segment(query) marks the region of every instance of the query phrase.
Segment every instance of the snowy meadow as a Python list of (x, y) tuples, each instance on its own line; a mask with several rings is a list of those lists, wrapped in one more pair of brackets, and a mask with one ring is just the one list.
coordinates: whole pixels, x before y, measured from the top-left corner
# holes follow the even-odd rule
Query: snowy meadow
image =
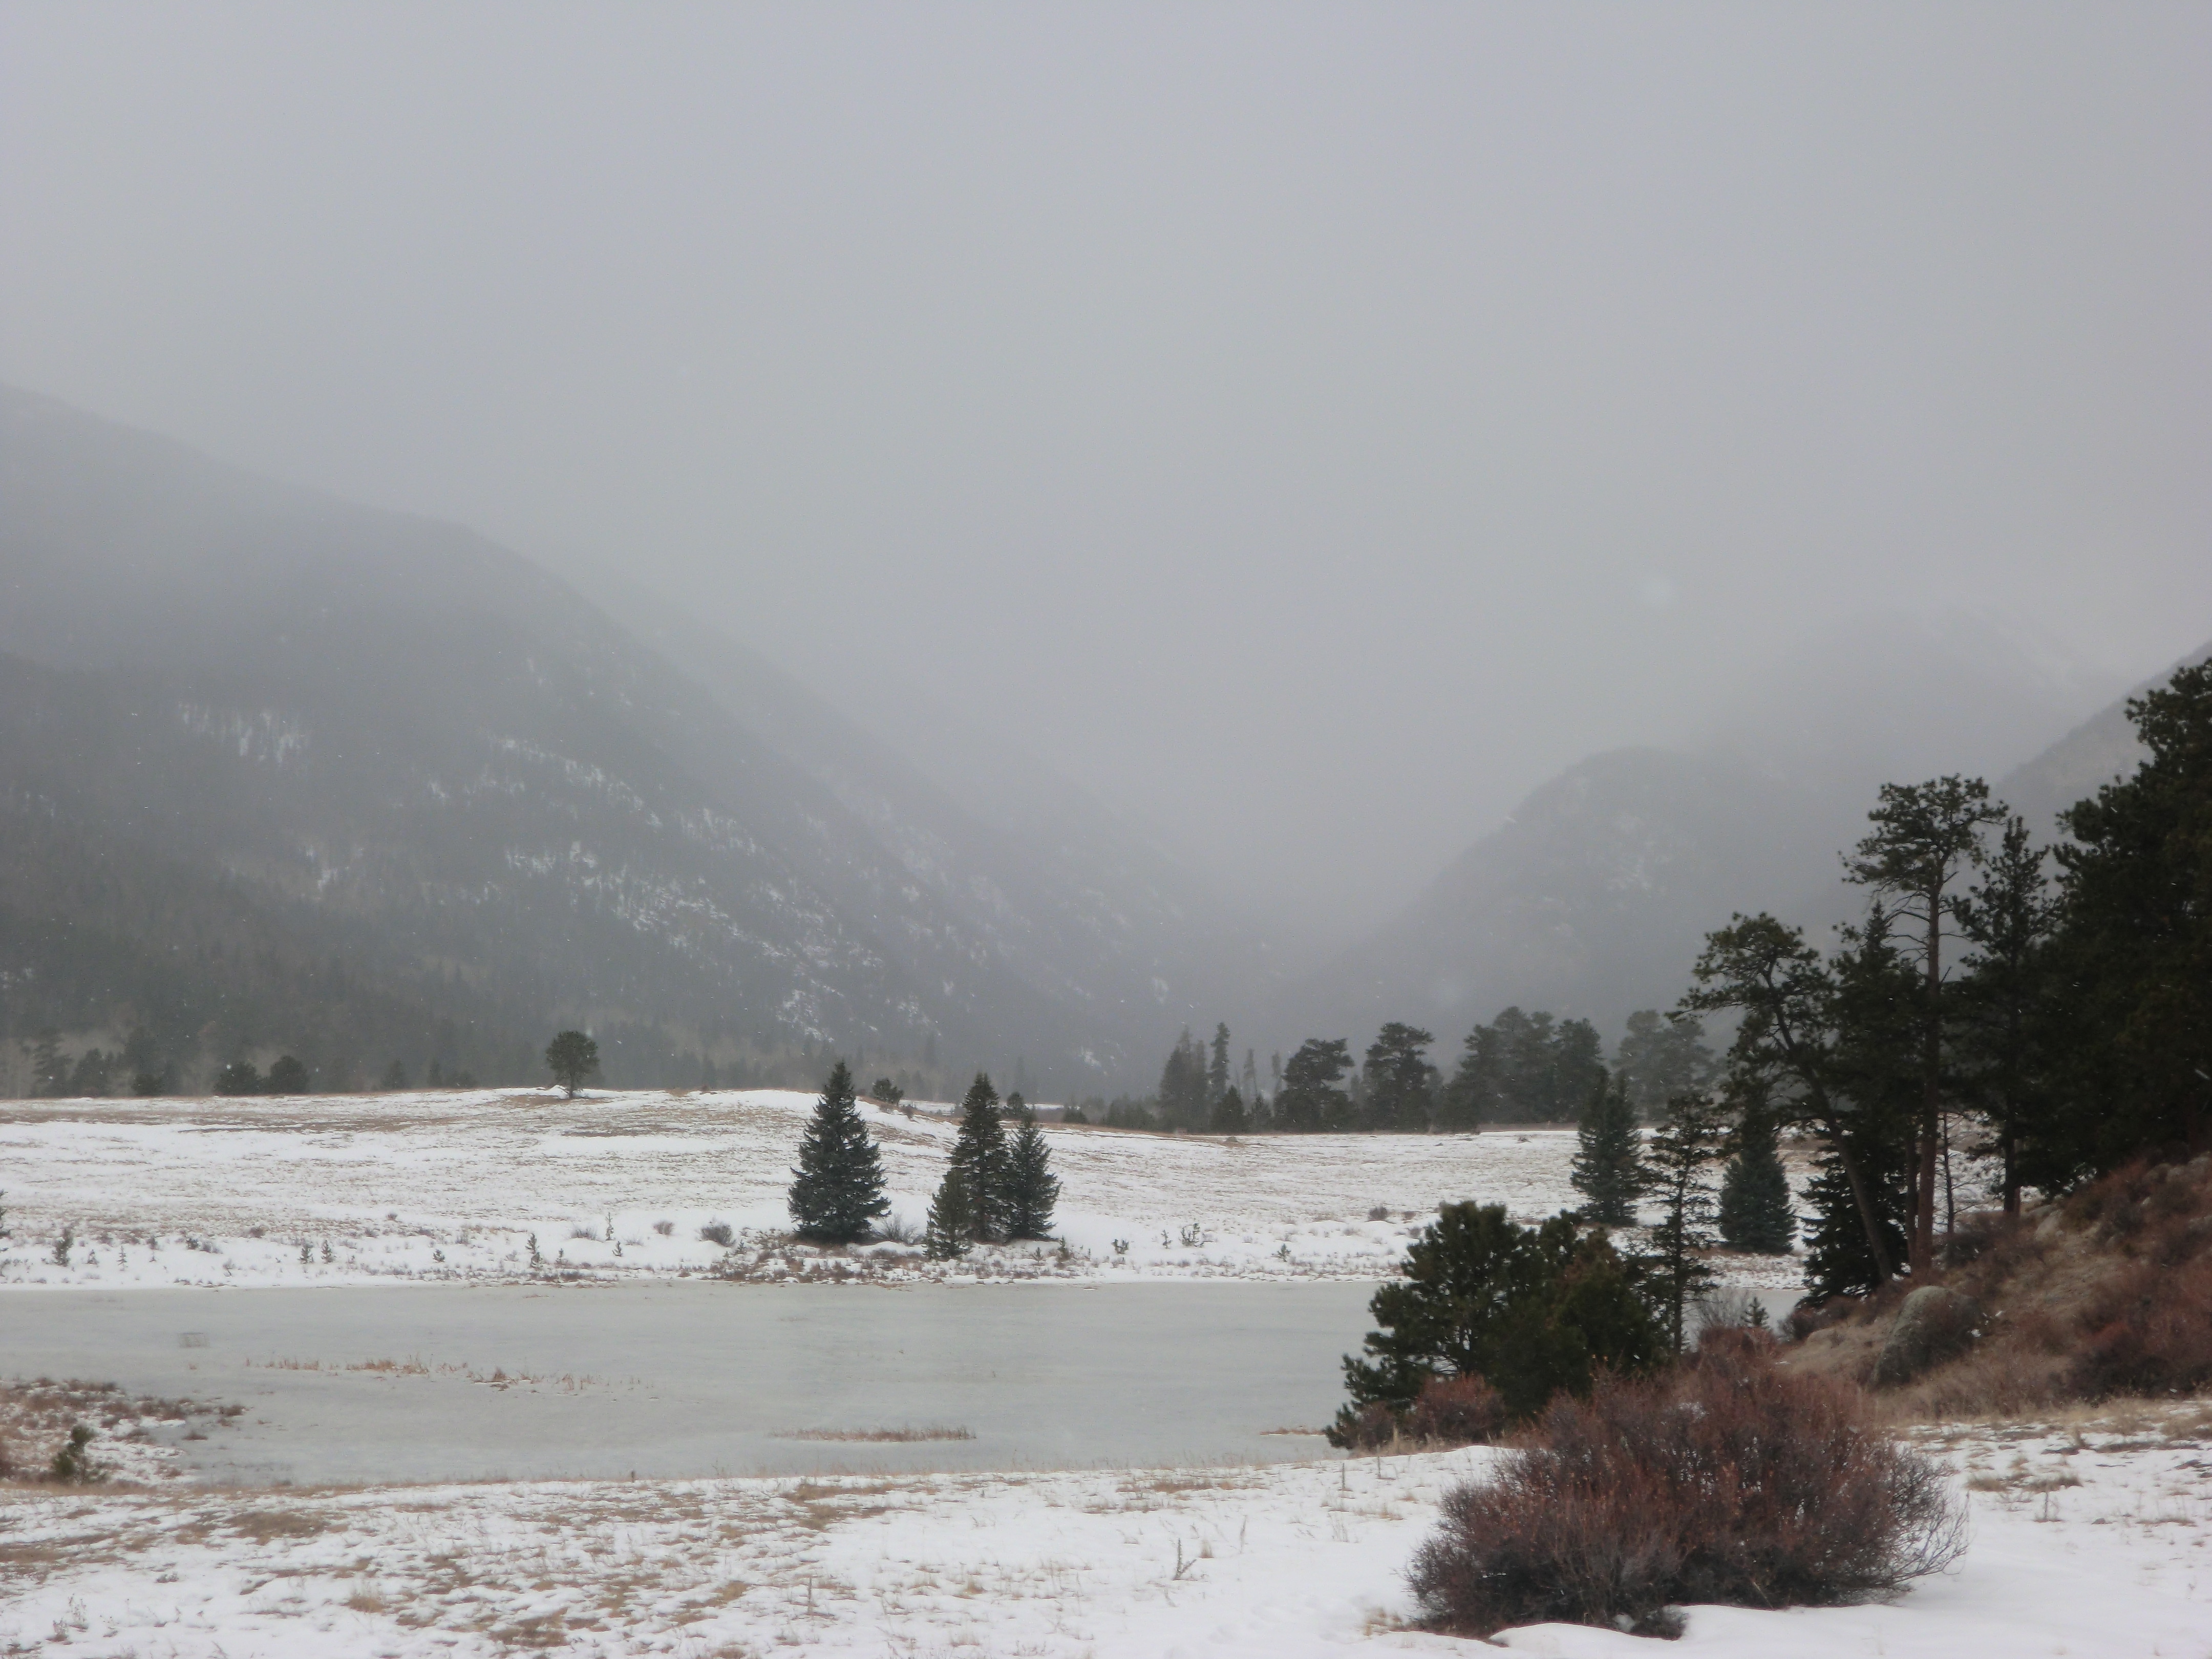
[[(752, 1279), (843, 1274), (902, 1282), (950, 1277), (1375, 1279), (1387, 1276), (1440, 1202), (1473, 1198), (1532, 1221), (1571, 1206), (1571, 1132), (1539, 1129), (1452, 1136), (1269, 1136), (1222, 1139), (1048, 1125), (1046, 1131), (1062, 1191), (1054, 1229), (1066, 1246), (985, 1247), (957, 1264), (927, 1262), (916, 1246), (890, 1242), (829, 1253), (792, 1246), (784, 1196), (813, 1096), (781, 1090), (705, 1094), (593, 1093), (570, 1102), (551, 1091), (142, 1101), (39, 1101), (0, 1103), (0, 1183), (12, 1237), (0, 1243), (0, 1287), (505, 1281), (568, 1272), (611, 1279), (715, 1273)], [(918, 1233), (955, 1133), (947, 1107), (921, 1108), (914, 1116), (869, 1109), (896, 1222)], [(1795, 1264), (1741, 1256), (1725, 1263), (1729, 1283), (1794, 1287)], [(732, 1247), (702, 1234), (726, 1226)]]
[[(144, 1352), (104, 1342), (145, 1314), (161, 1362), (126, 1389), (18, 1379), (0, 1435), (40, 1457), (69, 1422), (94, 1425), (102, 1485), (0, 1485), (0, 1650), (172, 1659), (306, 1655), (874, 1655), (1267, 1656), (1469, 1652), (1475, 1644), (1419, 1631), (1404, 1573), (1446, 1490), (1501, 1455), (1489, 1449), (1343, 1459), (1314, 1432), (1339, 1391), (1333, 1356), (1357, 1341), (1366, 1284), (1388, 1273), (1440, 1201), (1473, 1197), (1533, 1221), (1570, 1203), (1571, 1133), (1207, 1139), (1050, 1127), (1064, 1243), (989, 1248), (944, 1264), (896, 1240), (836, 1250), (793, 1245), (783, 1193), (811, 1096), (480, 1092), (282, 1099), (23, 1102), (0, 1108), (0, 1322), (23, 1352), (145, 1368)], [(2178, 1407), (1922, 1436), (1971, 1503), (1973, 1545), (1956, 1567), (1885, 1602), (1789, 1612), (1691, 1608), (1683, 1647), (1718, 1655), (2212, 1655), (2212, 1415)], [(1190, 1360), (1182, 1376), (1139, 1335), (1234, 1371), (1256, 1298), (1322, 1297), (1329, 1311), (1260, 1364), (1303, 1390), (1231, 1398), (1226, 1431), (1170, 1455), (1115, 1423), (1160, 1416), (1148, 1387), (1176, 1382), (1192, 1424), (1233, 1383)], [(917, 1226), (954, 1130), (927, 1107), (911, 1117), (871, 1109), (901, 1232)], [(1065, 1374), (1036, 1371), (959, 1322), (1042, 1297), (1086, 1338)], [(848, 1392), (777, 1365), (840, 1323), (898, 1334), (841, 1364)], [(1577, 1658), (1646, 1652), (1645, 1638), (1547, 1625), (1504, 1632), (1504, 1646)], [(1732, 1283), (1790, 1295), (1794, 1261), (1723, 1261)], [(457, 1335), (417, 1353), (385, 1334), (417, 1309)], [(1105, 1439), (1054, 1444), (1043, 1431), (1052, 1410), (1095, 1420)], [(653, 1344), (674, 1330), (702, 1362), (684, 1377)], [(323, 1437), (331, 1457), (275, 1456)], [(619, 1316), (653, 1304), (659, 1335)], [(623, 1478), (538, 1478), (603, 1465)], [(1043, 1414), (1016, 1433), (1017, 1395)], [(566, 1319), (598, 1344), (553, 1341)], [(925, 1358), (922, 1332), (957, 1338)]]

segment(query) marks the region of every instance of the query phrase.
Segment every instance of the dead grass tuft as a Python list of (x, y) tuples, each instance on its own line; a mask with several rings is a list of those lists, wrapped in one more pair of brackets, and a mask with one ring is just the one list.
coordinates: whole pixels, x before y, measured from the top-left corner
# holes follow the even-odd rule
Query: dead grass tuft
[(321, 1516), (298, 1510), (247, 1510), (228, 1518), (228, 1524), (240, 1534), (261, 1544), (279, 1539), (299, 1539), (318, 1537), (330, 1530), (330, 1522)]

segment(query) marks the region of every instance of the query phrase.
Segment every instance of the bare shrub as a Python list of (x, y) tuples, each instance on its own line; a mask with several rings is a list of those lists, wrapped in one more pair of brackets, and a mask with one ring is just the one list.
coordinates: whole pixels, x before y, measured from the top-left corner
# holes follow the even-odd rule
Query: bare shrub
[(1517, 1454), (1490, 1480), (1457, 1488), (1445, 1498), (1443, 1527), (1416, 1555), (1410, 1582), (1437, 1627), (1480, 1636), (1510, 1625), (1550, 1620), (1618, 1625), (1668, 1634), (1672, 1605), (1708, 1601), (1764, 1607), (1828, 1603), (1886, 1590), (1949, 1565), (1965, 1548), (1964, 1514), (1934, 1463), (1889, 1439), (1868, 1421), (1856, 1390), (1776, 1368), (1771, 1342), (1750, 1331), (1717, 1332), (1692, 1361), (1652, 1381), (1603, 1380), (1586, 1401), (1562, 1396), (1515, 1443)]
[(2083, 1310), (2084, 1341), (2070, 1369), (2069, 1380), (2079, 1395), (2095, 1400), (2119, 1394), (2183, 1392), (2212, 1380), (2212, 1259), (2201, 1259), (2177, 1267), (2150, 1260), (2136, 1261), (2112, 1277)]
[(1462, 1445), (1484, 1443), (1495, 1439), (1504, 1426), (1507, 1413), (1502, 1396), (1480, 1376), (1433, 1377), (1425, 1384), (1406, 1420), (1406, 1433), (1417, 1441), (1441, 1445)]
[(726, 1249), (735, 1243), (735, 1232), (729, 1224), (718, 1219), (712, 1220), (700, 1228), (699, 1236), (702, 1241), (711, 1243)]
[(876, 1220), (872, 1227), (873, 1235), (879, 1241), (908, 1245), (916, 1245), (924, 1243), (924, 1230), (914, 1222), (892, 1214), (888, 1214)]

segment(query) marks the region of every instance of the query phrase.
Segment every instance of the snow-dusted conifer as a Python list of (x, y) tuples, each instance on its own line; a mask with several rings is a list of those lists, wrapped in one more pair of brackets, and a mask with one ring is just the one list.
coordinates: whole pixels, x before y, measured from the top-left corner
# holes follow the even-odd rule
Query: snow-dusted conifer
[(1060, 1185), (1049, 1169), (1049, 1152), (1033, 1111), (1024, 1106), (1020, 1113), (1019, 1126), (1008, 1155), (1007, 1202), (1007, 1237), (1016, 1239), (1042, 1239), (1049, 1237)]
[(979, 1073), (963, 1099), (961, 1121), (951, 1154), (952, 1168), (961, 1174), (969, 1206), (970, 1237), (981, 1243), (1006, 1237), (1009, 1220), (1009, 1155), (1000, 1111), (999, 1096), (987, 1073)]
[(868, 1134), (858, 1109), (850, 1071), (842, 1060), (830, 1072), (802, 1143), (787, 1201), (799, 1236), (818, 1242), (848, 1243), (865, 1237), (877, 1218), (889, 1211), (878, 1150)]

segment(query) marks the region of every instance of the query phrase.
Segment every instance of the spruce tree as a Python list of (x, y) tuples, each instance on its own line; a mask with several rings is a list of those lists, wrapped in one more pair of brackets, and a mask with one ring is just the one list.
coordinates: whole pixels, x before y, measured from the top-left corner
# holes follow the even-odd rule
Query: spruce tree
[(1635, 1109), (1624, 1078), (1607, 1079), (1601, 1069), (1596, 1085), (1589, 1096), (1578, 1124), (1577, 1152), (1571, 1164), (1571, 1184), (1588, 1200), (1580, 1212), (1584, 1220), (1608, 1227), (1633, 1224), (1635, 1200), (1645, 1186)]
[(1845, 1152), (1856, 1162), (1868, 1205), (1875, 1213), (1881, 1247), (1890, 1262), (1897, 1261), (1905, 1249), (1913, 1210), (1909, 1148), (1893, 1142), (1848, 1135), (1833, 1143), (1815, 1159), (1816, 1174), (1807, 1188), (1806, 1200), (1812, 1216), (1806, 1231), (1805, 1281), (1808, 1296), (1818, 1302), (1837, 1295), (1866, 1294), (1888, 1281), (1875, 1261), (1844, 1160)]
[(1778, 1152), (1778, 1133), (1770, 1115), (1762, 1110), (1747, 1112), (1735, 1138), (1734, 1154), (1724, 1169), (1718, 1201), (1718, 1222), (1721, 1238), (1730, 1249), (1760, 1255), (1783, 1255), (1790, 1251), (1797, 1224), (1790, 1188)]
[(999, 1108), (999, 1097), (987, 1073), (978, 1073), (963, 1100), (961, 1122), (951, 1153), (952, 1167), (961, 1174), (969, 1206), (970, 1237), (982, 1243), (1005, 1238), (1008, 1222), (1008, 1152)]
[[(1676, 1353), (1684, 1348), (1686, 1311), (1715, 1281), (1716, 1275), (1703, 1257), (1714, 1243), (1711, 1230), (1715, 1206), (1705, 1172), (1722, 1150), (1723, 1127), (1717, 1112), (1705, 1096), (1685, 1092), (1671, 1098), (1650, 1146), (1644, 1181), (1662, 1202), (1662, 1218), (1652, 1232), (1650, 1249), (1639, 1261), (1659, 1321)], [(1626, 1109), (1633, 1112), (1633, 1099), (1624, 1085), (1620, 1090)]]
[(1043, 1239), (1051, 1237), (1053, 1216), (1059, 1193), (1059, 1183), (1050, 1170), (1048, 1150), (1033, 1111), (1024, 1107), (1020, 1113), (1018, 1127), (1007, 1156), (1006, 1237), (1014, 1239)]
[(851, 1073), (841, 1060), (830, 1072), (802, 1143), (787, 1201), (799, 1237), (818, 1242), (848, 1244), (866, 1236), (877, 1218), (888, 1212), (878, 1151), (868, 1134), (857, 1106)]
[(963, 1256), (971, 1249), (975, 1234), (975, 1217), (967, 1184), (957, 1164), (947, 1171), (930, 1206), (924, 1243), (925, 1254), (933, 1260), (952, 1260)]
[(1231, 1086), (1213, 1106), (1209, 1127), (1213, 1133), (1224, 1135), (1237, 1135), (1245, 1133), (1249, 1126), (1243, 1097), (1236, 1087)]

